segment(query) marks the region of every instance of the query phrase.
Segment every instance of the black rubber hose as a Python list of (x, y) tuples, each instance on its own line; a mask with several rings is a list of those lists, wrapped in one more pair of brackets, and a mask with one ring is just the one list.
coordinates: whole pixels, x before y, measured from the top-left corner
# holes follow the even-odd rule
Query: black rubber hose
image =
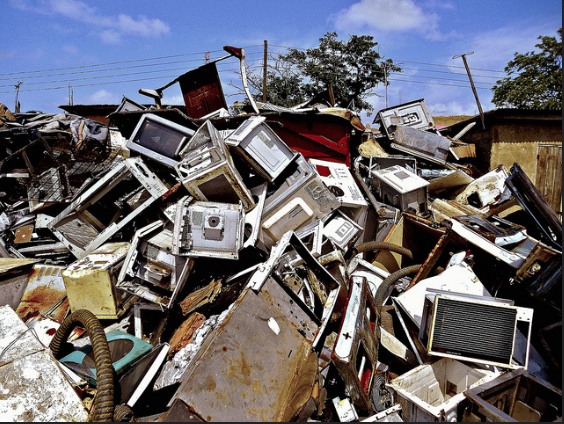
[(413, 259), (413, 253), (408, 249), (391, 243), (385, 242), (372, 241), (370, 242), (364, 243), (350, 249), (347, 253), (348, 260), (349, 262), (358, 254), (370, 251), (382, 250), (386, 250), (400, 254), (410, 259)]
[(381, 315), (381, 311), (385, 298), (386, 294), (391, 287), (400, 279), (409, 275), (417, 273), (422, 266), (422, 264), (418, 264), (403, 268), (393, 273), (389, 276), (382, 282), (378, 288), (374, 299), (375, 303), (375, 307), (379, 317)]
[(92, 417), (92, 421), (97, 422), (111, 422), (114, 417), (114, 372), (109, 348), (106, 336), (103, 328), (96, 316), (87, 310), (78, 310), (67, 317), (56, 333), (49, 346), (52, 351), (55, 358), (57, 357), (70, 334), (77, 325), (82, 325), (90, 338), (93, 350), (95, 362), (97, 382), (97, 397), (95, 409)]

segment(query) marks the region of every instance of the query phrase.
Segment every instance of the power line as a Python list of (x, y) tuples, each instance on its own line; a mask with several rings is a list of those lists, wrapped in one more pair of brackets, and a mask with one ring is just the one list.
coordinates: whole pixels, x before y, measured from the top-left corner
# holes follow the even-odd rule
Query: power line
[[(183, 63), (198, 62), (204, 60), (201, 58), (197, 59), (193, 59), (180, 61), (173, 61), (157, 63), (139, 65), (101, 69), (71, 72), (54, 74), (40, 75), (34, 75), (23, 77), (27, 79), (42, 78), (62, 76), (104, 72), (119, 70), (132, 69), (147, 67), (152, 67), (173, 64)], [(11, 77), (9, 78), (0, 78), (0, 80), (13, 80), (17, 78)], [(219, 58), (220, 56), (216, 57)]]
[[(398, 62), (411, 63), (425, 65), (450, 68), (465, 69), (465, 67), (458, 66), (454, 65), (450, 65), (438, 64), (422, 62), (410, 61), (399, 59), (394, 59)], [(293, 47), (272, 44), (273, 47), (277, 47), (281, 48), (292, 49), (303, 51), (307, 51), (309, 49)], [(494, 70), (478, 68), (469, 68), (472, 70), (476, 70), (490, 72), (505, 73), (505, 71), (498, 70)]]
[[(28, 71), (24, 71), (9, 73), (0, 73), (0, 76), (19, 75), (36, 73), (68, 70), (89, 68), (106, 66), (119, 64), (132, 63), (147, 62), (145, 61), (160, 60), (181, 57), (191, 56), (198, 55), (203, 55), (208, 52), (197, 52), (195, 53), (189, 53), (157, 57), (123, 61), (110, 62), (99, 64), (94, 64), (71, 67), (54, 68), (48, 69)], [(221, 50), (215, 50), (209, 51), (209, 53), (225, 52), (222, 48)], [(262, 45), (254, 45), (252, 46), (244, 47), (245, 49), (249, 48), (258, 47), (262, 47)]]
[[(95, 86), (116, 84), (136, 82), (144, 81), (161, 79), (165, 79), (170, 80), (175, 78), (179, 75), (170, 75), (166, 76), (152, 77), (146, 78), (132, 79), (117, 81), (110, 81), (97, 83), (85, 84), (70, 85), (70, 88), (75, 88)], [(69, 84), (64, 86), (52, 87), (31, 89), (29, 90), (20, 90), (20, 92), (28, 92), (45, 91), (58, 90), (63, 89), (68, 90)], [(239, 71), (238, 67), (233, 69), (224, 69), (218, 71), (220, 72), (226, 72)], [(2, 91), (0, 94), (8, 94), (15, 93), (15, 91)]]
[[(189, 72), (185, 68), (171, 68), (156, 70), (137, 72), (128, 73), (124, 74), (110, 75), (105, 75), (89, 77), (77, 78), (72, 79), (54, 80), (49, 81), (35, 82), (27, 83), (26, 86), (33, 85), (55, 84), (56, 83), (70, 82), (90, 80), (99, 79), (120, 77), (138, 75), (161, 72), (178, 71), (182, 71)], [(0, 87), (10, 87), (14, 84), (7, 84), (5, 85), (0, 85)], [(254, 59), (247, 62), (251, 62), (262, 61), (262, 59)]]

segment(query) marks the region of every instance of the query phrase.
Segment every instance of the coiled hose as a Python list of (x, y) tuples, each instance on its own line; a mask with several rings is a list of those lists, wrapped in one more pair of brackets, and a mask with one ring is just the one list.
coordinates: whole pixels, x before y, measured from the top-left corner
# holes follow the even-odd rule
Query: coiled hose
[(347, 257), (349, 257), (349, 262), (358, 254), (370, 251), (382, 250), (386, 250), (400, 254), (410, 259), (413, 259), (413, 253), (408, 249), (391, 243), (385, 242), (372, 241), (370, 242), (364, 243), (352, 248), (347, 253)]
[(376, 294), (374, 298), (376, 311), (380, 318), (382, 308), (385, 298), (388, 291), (398, 280), (402, 278), (412, 274), (416, 274), (422, 266), (422, 264), (418, 264), (416, 265), (412, 265), (401, 269), (393, 273), (385, 279), (380, 285), (377, 290)]
[(97, 381), (97, 397), (96, 406), (92, 417), (92, 421), (97, 422), (111, 422), (114, 417), (114, 372), (108, 344), (104, 330), (99, 321), (94, 314), (87, 310), (78, 310), (67, 317), (56, 333), (49, 346), (52, 351), (56, 359), (73, 329), (80, 324), (85, 328), (87, 333), (90, 338), (94, 353)]

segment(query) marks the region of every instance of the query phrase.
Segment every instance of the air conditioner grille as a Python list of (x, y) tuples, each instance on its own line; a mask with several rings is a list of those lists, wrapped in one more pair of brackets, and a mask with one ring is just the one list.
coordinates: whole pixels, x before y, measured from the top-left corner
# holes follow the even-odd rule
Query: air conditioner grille
[(446, 298), (438, 298), (437, 302), (431, 350), (433, 352), (455, 355), (501, 363), (510, 364), (512, 354), (517, 313), (517, 309), (500, 306), (489, 305)]

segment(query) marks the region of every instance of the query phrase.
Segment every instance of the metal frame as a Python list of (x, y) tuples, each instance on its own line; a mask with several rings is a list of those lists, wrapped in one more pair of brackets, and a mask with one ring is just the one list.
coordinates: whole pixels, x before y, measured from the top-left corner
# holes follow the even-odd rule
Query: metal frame
[[(60, 241), (64, 243), (74, 256), (80, 259), (92, 252), (108, 240), (136, 217), (142, 213), (170, 189), (146, 166), (141, 158), (128, 158), (119, 164), (92, 186), (80, 195), (62, 212), (50, 222), (47, 226)], [(146, 190), (150, 196), (146, 201), (120, 221), (117, 221), (121, 212), (118, 210), (110, 225), (104, 227), (87, 209), (101, 199), (113, 189), (122, 181), (133, 174), (140, 184), (140, 189)], [(64, 228), (69, 224), (74, 225), (76, 230), (83, 238), (83, 243), (78, 244), (75, 237), (69, 234), (69, 228)]]
[[(175, 258), (178, 262), (174, 267), (174, 271), (171, 276), (171, 283), (169, 289), (170, 295), (168, 296), (162, 294), (151, 289), (152, 282), (142, 279), (134, 269), (136, 262), (140, 260), (142, 243), (160, 230), (164, 230), (164, 223), (161, 221), (157, 221), (137, 231), (133, 239), (126, 258), (120, 272), (116, 286), (120, 290), (127, 292), (168, 309), (172, 308), (178, 295), (183, 288), (194, 265), (194, 260), (180, 257)], [(144, 281), (147, 284), (141, 284), (138, 280)]]

